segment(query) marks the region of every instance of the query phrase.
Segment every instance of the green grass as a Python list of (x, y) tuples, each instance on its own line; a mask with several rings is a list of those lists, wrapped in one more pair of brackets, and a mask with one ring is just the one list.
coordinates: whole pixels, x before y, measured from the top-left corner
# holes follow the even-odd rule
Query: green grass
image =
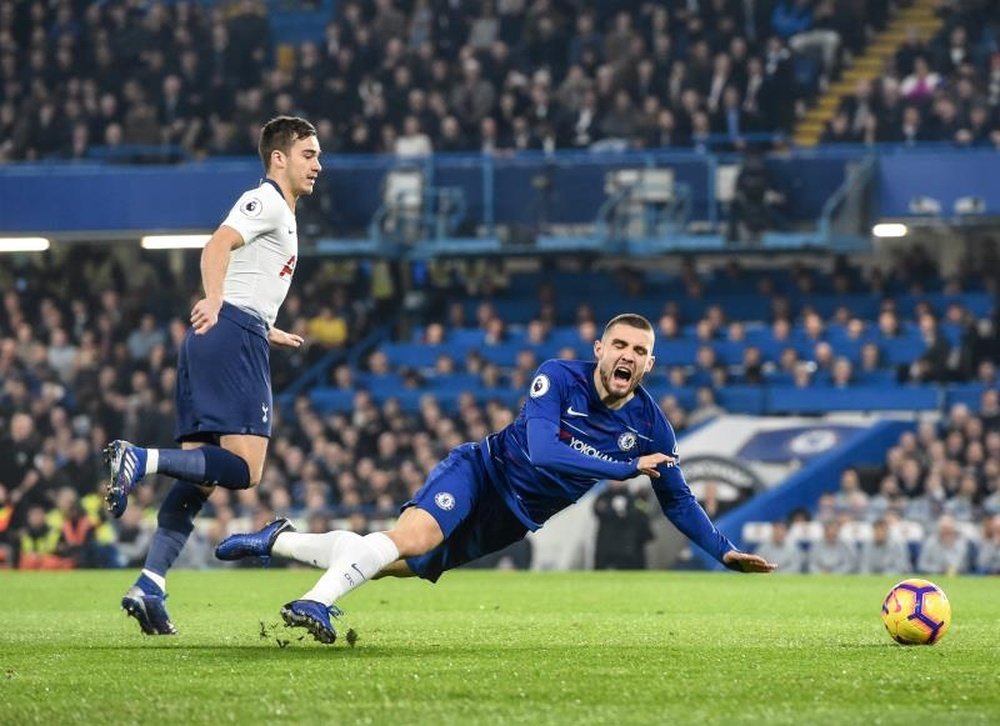
[(281, 627), (276, 637), (292, 639), (286, 648), (260, 636), (261, 623), (276, 623), (278, 606), (307, 589), (318, 573), (304, 570), (181, 572), (171, 575), (171, 613), (182, 634), (171, 638), (147, 638), (116, 608), (134, 573), (0, 573), (0, 723), (326, 722), (347, 723), (734, 723), (1000, 723), (1000, 583), (995, 579), (940, 579), (955, 608), (952, 629), (938, 646), (906, 648), (891, 643), (877, 615), (892, 578), (811, 578), (665, 573), (592, 573), (524, 574), (474, 571), (450, 573), (436, 587), (417, 580), (375, 582), (346, 598), (347, 623), (361, 635), (356, 647), (319, 645)]

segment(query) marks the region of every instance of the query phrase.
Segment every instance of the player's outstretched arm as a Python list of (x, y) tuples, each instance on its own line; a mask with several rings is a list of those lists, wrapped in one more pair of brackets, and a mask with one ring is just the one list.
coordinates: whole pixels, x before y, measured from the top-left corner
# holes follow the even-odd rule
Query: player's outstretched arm
[(221, 225), (206, 244), (201, 256), (201, 269), (205, 298), (197, 302), (191, 312), (191, 323), (196, 334), (204, 334), (218, 322), (218, 314), (223, 302), (224, 282), (232, 251), (245, 243), (238, 231), (226, 225)]
[(671, 465), (661, 469), (661, 478), (652, 480), (654, 491), (665, 515), (688, 538), (730, 569), (742, 572), (768, 573), (774, 570), (775, 566), (757, 555), (741, 552), (716, 527), (688, 487), (679, 466)]
[(559, 424), (542, 417), (529, 417), (527, 424), (527, 436), (528, 456), (532, 465), (565, 474), (571, 475), (621, 480), (631, 478), (637, 474), (637, 459), (625, 462), (606, 460), (578, 452), (559, 442)]

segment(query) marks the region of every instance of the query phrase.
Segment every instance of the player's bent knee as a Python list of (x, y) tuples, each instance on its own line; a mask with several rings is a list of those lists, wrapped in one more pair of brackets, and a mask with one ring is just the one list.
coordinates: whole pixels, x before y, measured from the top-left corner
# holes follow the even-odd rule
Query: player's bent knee
[(248, 463), (250, 475), (249, 476), (248, 488), (256, 487), (261, 482), (263, 474), (263, 467), (257, 469)]
[(418, 508), (414, 507), (405, 511), (394, 528), (386, 533), (395, 543), (401, 558), (419, 556), (425, 554), (435, 548), (443, 542), (444, 536), (439, 524), (430, 514)]

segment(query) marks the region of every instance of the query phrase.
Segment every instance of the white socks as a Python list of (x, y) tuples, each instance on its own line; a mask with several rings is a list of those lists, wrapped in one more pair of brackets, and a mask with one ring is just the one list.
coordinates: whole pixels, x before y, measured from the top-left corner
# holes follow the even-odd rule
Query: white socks
[[(332, 533), (342, 535), (335, 542), (328, 570), (310, 591), (303, 595), (302, 599), (311, 600), (330, 605), (380, 572), (383, 568), (399, 559), (399, 552), (393, 541), (384, 533), (380, 532), (367, 535), (363, 537), (351, 532), (335, 532), (320, 536), (325, 537)], [(281, 534), (275, 544), (286, 536)]]
[(335, 555), (339, 553), (338, 544), (359, 536), (352, 532), (344, 531), (330, 531), (322, 534), (316, 534), (292, 532), (283, 532), (278, 535), (272, 547), (271, 555), (295, 560), (302, 563), (325, 569), (329, 567)]
[(157, 585), (164, 594), (166, 591), (166, 583), (165, 576), (158, 574), (147, 569), (143, 569), (140, 575), (144, 575)]
[(159, 450), (154, 448), (146, 449), (146, 462), (144, 475), (157, 474), (159, 458)]

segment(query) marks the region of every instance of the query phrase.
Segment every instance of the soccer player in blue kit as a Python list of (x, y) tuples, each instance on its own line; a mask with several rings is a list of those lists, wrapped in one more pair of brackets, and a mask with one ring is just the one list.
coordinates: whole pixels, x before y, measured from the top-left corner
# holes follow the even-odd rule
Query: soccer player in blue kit
[(293, 532), (288, 521), (280, 518), (255, 533), (231, 535), (217, 546), (216, 556), (227, 561), (252, 556), (280, 556), (328, 569), (314, 587), (300, 598), (285, 605), (280, 612), (287, 625), (304, 627), (320, 642), (333, 643), (337, 635), (331, 618), (342, 614), (335, 602), (368, 580), (386, 576), (419, 576), (435, 583), (444, 572), (513, 543), (580, 498), (600, 480), (649, 476), (663, 512), (684, 535), (731, 569), (746, 572), (772, 572), (775, 565), (754, 554), (740, 552), (714, 526), (687, 486), (679, 466), (675, 433), (657, 404), (640, 383), (653, 364), (654, 331), (648, 320), (637, 314), (624, 314), (611, 319), (594, 348), (596, 362), (548, 360), (537, 371), (520, 414), (513, 423), (479, 443), (466, 443), (456, 448), (432, 471), (424, 485), (406, 505), (392, 530), (361, 536), (344, 530), (312, 535)]
[(320, 147), (312, 123), (298, 117), (278, 116), (263, 126), (258, 147), (266, 175), (258, 186), (244, 193), (206, 244), (201, 257), (201, 273), (205, 296), (194, 305), (190, 316), (191, 326), (179, 351), (176, 390), (176, 438), (182, 449), (143, 448), (121, 440), (112, 441), (104, 451), (110, 470), (105, 496), (112, 515), (119, 518), (127, 507), (129, 495), (147, 474), (160, 473), (177, 478), (159, 510), (158, 525), (141, 573), (120, 603), (146, 634), (176, 634), (165, 607), (167, 572), (179, 555), (193, 529), (193, 521), (216, 484), (229, 489), (245, 489), (256, 485), (261, 479), (272, 423), (272, 398), (268, 345), (300, 347), (303, 338), (274, 327), (275, 317), (288, 292), (298, 256), (295, 209), (298, 198), (312, 193), (320, 169)]

